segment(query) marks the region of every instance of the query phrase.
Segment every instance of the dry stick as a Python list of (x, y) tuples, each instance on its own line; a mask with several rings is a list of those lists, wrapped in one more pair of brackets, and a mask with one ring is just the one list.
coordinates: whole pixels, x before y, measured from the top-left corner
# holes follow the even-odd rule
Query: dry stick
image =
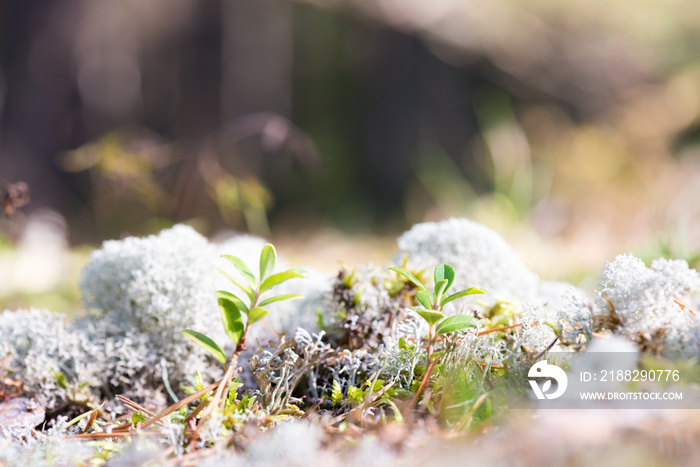
[(696, 315), (693, 309), (678, 299), (676, 298), (674, 298), (674, 302), (679, 305), (682, 309), (684, 309), (688, 310), (689, 313), (694, 316)]
[(549, 346), (535, 356), (535, 360), (538, 360), (543, 357), (545, 353), (549, 351), (556, 343), (558, 340), (558, 338), (559, 337), (555, 338)]
[(158, 433), (154, 431), (143, 432), (139, 430), (131, 430), (126, 432), (119, 432), (107, 433), (103, 432), (89, 433), (79, 434), (66, 436), (67, 439), (96, 439), (115, 438), (129, 436), (138, 433), (146, 435), (152, 435)]
[(211, 397), (208, 397), (200, 403), (183, 421), (183, 426), (187, 426), (190, 420), (198, 415), (211, 400)]
[[(246, 326), (242, 337), (229, 361), (229, 365), (226, 370), (224, 377), (220, 380), (214, 396), (206, 407), (206, 409), (200, 418), (200, 421), (192, 436), (190, 443), (191, 447), (199, 436), (199, 434), (206, 420), (218, 404), (225, 389), (233, 378), (239, 356), (246, 347), (247, 336), (249, 327)], [(257, 296), (253, 303), (257, 302)]]
[[(217, 381), (209, 386), (183, 399), (177, 403), (170, 406), (146, 421), (141, 425), (141, 429), (145, 428), (150, 425), (158, 422), (163, 418), (173, 412), (188, 404), (192, 401), (212, 390), (221, 382)], [(135, 434), (139, 430), (127, 430), (134, 424), (130, 422), (113, 429), (112, 433), (94, 433), (68, 436), (68, 438), (89, 438), (91, 437), (95, 439), (100, 438), (104, 438), (117, 437)], [(121, 398), (125, 402), (129, 402), (137, 406), (139, 406), (128, 399), (120, 396), (116, 396)]]
[(429, 365), (419, 387), (411, 401), (409, 407), (410, 411), (416, 404), (419, 396), (427, 384), (430, 376), (437, 363), (438, 358), (434, 358)]
[(236, 351), (229, 362), (229, 365), (224, 376), (220, 381), (213, 397), (210, 401), (201, 417), (198, 425), (193, 434), (190, 444), (194, 443), (198, 437), (201, 430), (208, 417), (213, 411), (217, 405), (223, 393), (223, 391), (229, 380), (233, 378), (233, 374), (235, 370), (238, 356)]
[[(478, 332), (477, 335), (478, 336), (484, 335), (489, 333), (501, 331), (511, 329), (517, 327), (522, 326), (522, 324), (518, 323), (516, 324), (515, 324), (498, 328), (493, 328)], [(534, 324), (538, 324), (540, 323), (536, 323)]]
[[(143, 407), (137, 403), (121, 395), (117, 395), (116, 397), (125, 404), (128, 408), (134, 412), (138, 412), (144, 414), (149, 417), (154, 417), (155, 415), (154, 413)], [(160, 426), (164, 426), (162, 421), (155, 422)]]
[(116, 397), (128, 406), (133, 411), (141, 412), (151, 417), (155, 416), (155, 414), (137, 403), (121, 395), (117, 395)]
[[(495, 332), (511, 329), (522, 326), (521, 322), (511, 325), (497, 328), (487, 329), (479, 332), (475, 335), (479, 336)], [(441, 342), (442, 338), (438, 337), (434, 342)], [(413, 338), (408, 338), (409, 341), (413, 342), (417, 339)], [(533, 325), (539, 325), (539, 323), (533, 323)]]
[(490, 366), (491, 369), (504, 369), (504, 366), (500, 365), (488, 365), (485, 363), (474, 361), (474, 363), (483, 367)]
[(170, 406), (159, 413), (142, 424), (140, 428), (144, 428), (160, 420), (164, 417), (177, 410), (185, 406), (194, 400), (198, 398), (217, 387), (220, 384), (221, 380), (220, 380), (197, 392), (192, 394), (176, 403)]

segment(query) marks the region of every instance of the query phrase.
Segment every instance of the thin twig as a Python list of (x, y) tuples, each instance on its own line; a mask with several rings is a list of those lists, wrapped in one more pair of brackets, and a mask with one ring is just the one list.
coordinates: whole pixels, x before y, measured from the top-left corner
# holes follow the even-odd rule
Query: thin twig
[(558, 340), (558, 338), (555, 338), (549, 346), (535, 356), (535, 360), (538, 360), (543, 357), (545, 353), (549, 351), (556, 343)]
[(133, 411), (142, 413), (147, 415), (152, 418), (155, 414), (137, 403), (121, 395), (116, 395), (116, 398), (120, 400), (128, 406)]
[(208, 417), (218, 405), (218, 404), (225, 388), (233, 377), (236, 366), (238, 356), (236, 351), (232, 357), (226, 371), (224, 377), (220, 380), (215, 393), (207, 405), (205, 410), (200, 419), (200, 421), (192, 436), (190, 444), (192, 445), (198, 438), (200, 432)]
[(67, 439), (100, 439), (113, 438), (124, 437), (133, 435), (137, 433), (144, 435), (154, 435), (158, 433), (155, 431), (130, 430), (126, 432), (116, 432), (108, 433), (104, 432), (88, 433), (79, 434), (66, 436)]
[[(517, 323), (515, 324), (498, 328), (493, 328), (478, 332), (477, 335), (479, 336), (491, 333), (510, 329), (518, 327), (523, 325), (521, 323)], [(538, 325), (540, 323), (534, 323), (534, 325)]]
[(674, 302), (679, 305), (682, 309), (686, 309), (691, 315), (695, 316), (696, 314), (692, 308), (676, 298), (673, 298)]
[(434, 358), (430, 363), (426, 370), (426, 372), (420, 385), (409, 405), (408, 408), (410, 411), (416, 404), (419, 396), (427, 384), (430, 376), (437, 363), (438, 358)]
[(208, 397), (202, 401), (183, 421), (183, 426), (187, 426), (190, 420), (196, 417), (206, 406), (210, 401), (212, 397)]
[(170, 406), (159, 413), (153, 417), (144, 422), (141, 426), (142, 429), (160, 420), (171, 413), (176, 411), (198, 398), (217, 387), (217, 386), (222, 381), (220, 380), (207, 387), (181, 400), (177, 403)]

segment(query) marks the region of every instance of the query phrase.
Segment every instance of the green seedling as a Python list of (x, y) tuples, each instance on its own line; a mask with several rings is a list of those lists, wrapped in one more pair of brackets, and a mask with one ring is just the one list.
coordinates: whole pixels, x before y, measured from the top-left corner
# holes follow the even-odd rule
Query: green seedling
[(412, 407), (427, 383), (441, 353), (434, 353), (435, 344), (438, 336), (475, 327), (477, 326), (475, 318), (464, 315), (455, 315), (447, 318), (443, 312), (445, 305), (459, 298), (470, 295), (487, 293), (483, 289), (472, 287), (447, 295), (446, 294), (454, 282), (455, 276), (455, 271), (453, 267), (447, 264), (438, 264), (434, 270), (434, 288), (431, 292), (425, 285), (407, 270), (399, 267), (388, 268), (404, 277), (417, 286), (418, 290), (415, 297), (419, 305), (409, 307), (428, 323), (429, 327), (426, 366), (426, 371), (410, 406)]
[(487, 293), (483, 289), (472, 287), (458, 291), (450, 295), (445, 295), (455, 280), (455, 271), (453, 267), (447, 264), (438, 264), (434, 270), (434, 290), (430, 291), (422, 282), (405, 269), (398, 267), (389, 268), (407, 279), (417, 286), (418, 290), (415, 297), (419, 305), (410, 307), (428, 323), (429, 327), (428, 352), (428, 362), (430, 362), (437, 336), (453, 332), (476, 327), (476, 318), (464, 315), (457, 315), (446, 318), (442, 310), (445, 305), (459, 298), (470, 295)]
[[(245, 282), (241, 282), (224, 273), (230, 280), (244, 292), (248, 300), (247, 304), (235, 294), (227, 291), (217, 291), (220, 314), (224, 328), (228, 336), (236, 347), (234, 357), (243, 350), (250, 325), (260, 320), (270, 313), (265, 307), (270, 304), (288, 299), (303, 298), (298, 294), (292, 293), (277, 295), (262, 299), (263, 295), (271, 291), (274, 287), (291, 279), (306, 277), (306, 271), (299, 269), (290, 269), (286, 271), (273, 274), (276, 258), (276, 252), (273, 244), (266, 244), (261, 253), (259, 267), (259, 281), (248, 267), (240, 258), (230, 255), (221, 256), (234, 265), (243, 277)], [(181, 332), (214, 356), (218, 361), (225, 365), (227, 360), (224, 349), (207, 336), (194, 330), (185, 330)]]
[(181, 332), (213, 355), (220, 362), (227, 367), (224, 376), (220, 381), (212, 398), (205, 400), (206, 408), (200, 418), (200, 422), (192, 436), (193, 440), (197, 439), (204, 422), (222, 399), (224, 391), (233, 379), (239, 355), (245, 349), (248, 332), (251, 325), (265, 317), (269, 312), (266, 306), (275, 302), (302, 297), (298, 294), (290, 293), (262, 298), (275, 287), (291, 279), (306, 277), (306, 271), (299, 269), (291, 269), (278, 273), (273, 273), (277, 257), (274, 245), (266, 244), (262, 250), (259, 263), (259, 280), (251, 271), (244, 261), (233, 255), (221, 255), (227, 260), (241, 273), (244, 281), (239, 281), (227, 275), (230, 280), (243, 291), (249, 303), (229, 291), (217, 291), (219, 309), (224, 329), (234, 345), (233, 353), (228, 359), (228, 366), (226, 355), (222, 347), (206, 335), (192, 330), (185, 330)]

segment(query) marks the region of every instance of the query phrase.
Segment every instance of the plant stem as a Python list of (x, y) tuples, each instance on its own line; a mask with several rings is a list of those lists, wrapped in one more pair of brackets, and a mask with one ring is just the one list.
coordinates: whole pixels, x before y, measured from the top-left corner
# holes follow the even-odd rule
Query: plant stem
[[(230, 359), (223, 378), (221, 380), (213, 397), (209, 399), (200, 419), (199, 423), (192, 436), (190, 443), (192, 445), (199, 437), (200, 432), (204, 424), (213, 411), (219, 404), (222, 399), (223, 394), (225, 390), (229, 385), (234, 377), (238, 359), (243, 350), (246, 348), (247, 336), (250, 327), (250, 323), (246, 323), (243, 335), (237, 345)], [(258, 286), (255, 291), (253, 298), (248, 309), (251, 310), (255, 308), (260, 297), (260, 287)]]
[(437, 359), (433, 359), (433, 361), (428, 364), (426, 368), (426, 371), (420, 385), (413, 398), (409, 406), (410, 411), (416, 404), (418, 400), (419, 396), (426, 386), (433, 370), (437, 363)]
[(430, 360), (434, 349), (435, 339), (436, 341), (436, 336), (435, 334), (436, 328), (434, 324), (431, 324), (429, 330), (429, 338), (427, 350), (427, 366), (430, 362)]

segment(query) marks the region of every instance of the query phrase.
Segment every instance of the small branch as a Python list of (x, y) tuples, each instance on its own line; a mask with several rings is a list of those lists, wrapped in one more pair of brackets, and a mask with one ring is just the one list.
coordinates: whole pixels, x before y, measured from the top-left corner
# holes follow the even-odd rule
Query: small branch
[(556, 343), (558, 340), (558, 338), (555, 338), (549, 346), (535, 356), (535, 360), (537, 360), (543, 357), (545, 353), (549, 351)]
[(231, 359), (224, 376), (219, 383), (213, 398), (209, 399), (209, 402), (205, 410), (195, 431), (192, 436), (191, 445), (197, 439), (204, 424), (209, 416), (218, 405), (218, 403), (223, 393), (224, 389), (233, 377), (237, 362), (238, 354), (240, 352), (235, 352)]
[(680, 306), (683, 309), (687, 310), (691, 315), (695, 316), (696, 314), (693, 309), (678, 299), (676, 298), (674, 298), (674, 302)]
[[(250, 326), (246, 325), (243, 335), (229, 361), (224, 377), (220, 380), (213, 398), (207, 399), (209, 401), (192, 436), (190, 443), (192, 445), (198, 438), (202, 428), (207, 419), (218, 405), (221, 400), (224, 390), (227, 388), (234, 376), (234, 373), (237, 367), (237, 362), (240, 355), (246, 347), (247, 337)], [(257, 291), (255, 297), (251, 304), (251, 310), (256, 305), (259, 295)]]
[(141, 426), (142, 429), (152, 424), (157, 422), (163, 418), (171, 413), (176, 411), (205, 394), (213, 390), (220, 384), (221, 379), (205, 388), (181, 400), (177, 403), (173, 404), (145, 422)]
[(433, 353), (435, 342), (436, 337), (435, 332), (435, 325), (431, 325), (429, 329), (429, 339), (427, 349), (427, 361), (429, 362), (431, 361), (431, 357)]
[[(498, 328), (493, 328), (478, 332), (477, 335), (479, 336), (495, 332), (507, 330), (522, 326), (522, 324), (518, 323), (516, 324), (515, 324)], [(537, 325), (540, 323), (535, 323), (533, 324)]]
[(116, 395), (116, 398), (123, 402), (125, 404), (134, 412), (139, 412), (144, 414), (150, 417), (154, 417), (155, 415), (154, 413), (145, 408), (133, 401), (127, 398), (122, 395)]
[(437, 363), (438, 358), (434, 358), (430, 363), (427, 368), (423, 378), (419, 387), (409, 405), (409, 411), (415, 406), (420, 395), (422, 391), (423, 391), (429, 380), (429, 378)]

